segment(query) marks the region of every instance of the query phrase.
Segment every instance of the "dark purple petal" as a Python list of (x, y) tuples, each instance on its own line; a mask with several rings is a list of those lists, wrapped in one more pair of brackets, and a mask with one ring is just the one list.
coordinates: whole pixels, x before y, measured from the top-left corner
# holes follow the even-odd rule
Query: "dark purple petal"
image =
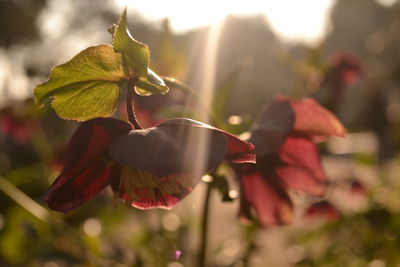
[(119, 174), (120, 167), (116, 164), (112, 165), (108, 165), (101, 160), (98, 160), (85, 168), (87, 169), (78, 175), (71, 177), (64, 173), (59, 176), (56, 181), (64, 181), (61, 185), (56, 184), (50, 188), (50, 189), (43, 198), (51, 209), (62, 212), (67, 212), (78, 207), (92, 198), (105, 187), (109, 184), (110, 179), (115, 179)]
[[(255, 150), (254, 145), (248, 142), (244, 141), (233, 135), (220, 129), (204, 123), (189, 119), (172, 119), (163, 123), (163, 125), (176, 125), (178, 126), (183, 124), (194, 127), (203, 127), (212, 131), (214, 131), (224, 135), (226, 139), (227, 143), (225, 158), (224, 159), (230, 162), (235, 163), (255, 163), (256, 161)], [(209, 144), (212, 146), (214, 143)]]
[(248, 141), (254, 144), (256, 148), (256, 153), (258, 157), (274, 152), (282, 145), (287, 135), (292, 131), (294, 123), (294, 113), (292, 108), (288, 101), (284, 97), (278, 96), (275, 100), (268, 105), (257, 120), (251, 131), (251, 136)]
[(288, 186), (301, 190), (314, 195), (320, 196), (324, 194), (326, 190), (325, 185), (326, 181), (326, 177), (321, 165), (319, 152), (315, 144), (307, 138), (290, 136), (286, 140), (283, 146), (278, 152), (280, 159), (284, 164), (276, 167), (276, 173), (281, 180)]
[(213, 127), (190, 119), (173, 119), (164, 122), (155, 127), (143, 130), (134, 130), (120, 136), (114, 140), (111, 146), (110, 154), (115, 161), (121, 164), (140, 169), (156, 175), (161, 176), (184, 174), (194, 174), (201, 175), (219, 165), (224, 158), (231, 157), (230, 160), (242, 161), (249, 160), (251, 152), (252, 146), (247, 143), (240, 141), (242, 145), (238, 145), (237, 138)]
[(267, 177), (264, 176), (256, 172), (251, 172), (242, 177), (241, 181), (242, 197), (243, 199), (241, 204), (249, 205), (245, 206), (242, 206), (241, 211), (239, 215), (244, 216), (245, 220), (249, 218), (249, 213), (248, 206), (252, 207), (255, 209), (258, 220), (262, 225), (266, 226), (289, 223), (293, 220), (293, 214), (292, 203), (285, 189), (278, 179), (272, 175)]

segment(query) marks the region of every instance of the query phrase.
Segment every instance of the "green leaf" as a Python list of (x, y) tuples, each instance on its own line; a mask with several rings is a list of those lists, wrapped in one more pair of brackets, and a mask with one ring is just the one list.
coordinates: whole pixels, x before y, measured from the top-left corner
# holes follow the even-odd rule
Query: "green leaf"
[(100, 45), (85, 49), (65, 64), (59, 65), (52, 70), (49, 80), (44, 83), (37, 86), (34, 90), (34, 94), (38, 104), (42, 104), (45, 99), (50, 97), (54, 98), (52, 105), (59, 116), (66, 119), (85, 120), (95, 117), (112, 115), (116, 107), (119, 95), (119, 90), (118, 83), (121, 79), (126, 78), (122, 66), (122, 59), (120, 54), (114, 52), (112, 46), (108, 45)]
[(118, 23), (114, 28), (110, 28), (109, 31), (114, 32), (113, 39), (114, 50), (122, 54), (128, 69), (125, 69), (125, 71), (130, 78), (134, 77), (143, 76), (147, 76), (147, 69), (149, 64), (150, 58), (150, 52), (148, 48), (145, 44), (139, 42), (134, 39), (127, 28), (126, 7), (122, 14)]
[(60, 117), (66, 119), (72, 119), (82, 121), (88, 120), (95, 117), (109, 117), (114, 113), (119, 99), (119, 85), (116, 83), (104, 81), (89, 81), (82, 84), (73, 84), (58, 92), (57, 97), (56, 96), (51, 105)]
[(148, 47), (144, 44), (137, 41), (132, 37), (127, 27), (126, 9), (125, 8), (117, 25), (112, 25), (108, 30), (113, 36), (113, 44), (115, 51), (116, 51), (122, 54), (124, 61), (125, 74), (130, 78), (138, 77), (135, 89), (139, 95), (150, 95), (155, 93), (162, 94), (167, 93), (169, 89), (161, 78), (154, 72), (148, 68), (150, 59), (150, 53)]
[(135, 91), (140, 95), (149, 95), (153, 93), (163, 93), (161, 94), (167, 93), (169, 89), (161, 78), (154, 72), (150, 69), (148, 69), (147, 75), (145, 78), (144, 76), (140, 77), (136, 84)]

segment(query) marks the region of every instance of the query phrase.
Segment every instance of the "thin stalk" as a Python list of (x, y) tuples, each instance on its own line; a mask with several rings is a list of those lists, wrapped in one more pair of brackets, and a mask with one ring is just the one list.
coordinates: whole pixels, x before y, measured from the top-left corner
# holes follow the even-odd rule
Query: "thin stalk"
[(255, 240), (256, 234), (257, 230), (258, 232), (258, 227), (254, 225), (249, 225), (251, 226), (246, 226), (246, 234), (247, 246), (246, 250), (242, 259), (243, 267), (248, 267), (250, 262), (250, 260), (257, 248)]
[(142, 129), (137, 119), (134, 111), (133, 102), (133, 96), (134, 92), (133, 90), (137, 81), (137, 79), (132, 79), (128, 81), (126, 87), (127, 94), (126, 101), (126, 107), (129, 123), (130, 121), (133, 125), (135, 129)]
[(53, 216), (49, 211), (39, 204), (10, 182), (4, 177), (0, 175), (0, 190), (4, 192), (8, 196), (28, 212), (41, 221), (46, 224), (59, 235), (65, 237), (68, 242), (70, 242), (68, 248), (65, 252), (73, 255), (83, 260), (84, 261), (88, 261), (88, 258), (85, 252), (86, 248), (82, 245), (81, 234), (58, 218)]
[(50, 219), (50, 215), (48, 211), (29, 197), (23, 192), (16, 187), (6, 179), (0, 176), (0, 190), (1, 190), (12, 199), (22, 207), (34, 216), (40, 220), (47, 223)]
[(242, 266), (245, 267), (249, 267), (250, 260), (256, 248), (255, 243), (253, 237), (252, 239), (248, 241), (248, 245), (244, 256), (242, 262), (243, 262)]
[(208, 182), (204, 199), (204, 204), (202, 212), (201, 231), (200, 244), (198, 258), (199, 256), (198, 263), (198, 267), (205, 267), (206, 259), (206, 253), (207, 243), (208, 233), (209, 213), (210, 199), (212, 188), (212, 186), (210, 182)]

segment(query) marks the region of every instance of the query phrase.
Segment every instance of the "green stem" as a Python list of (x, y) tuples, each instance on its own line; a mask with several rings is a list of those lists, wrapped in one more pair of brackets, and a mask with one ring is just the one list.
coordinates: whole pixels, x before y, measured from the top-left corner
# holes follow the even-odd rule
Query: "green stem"
[(133, 96), (134, 92), (133, 90), (137, 81), (137, 79), (132, 79), (128, 81), (126, 87), (127, 94), (126, 101), (126, 107), (129, 123), (130, 121), (133, 125), (135, 129), (142, 129), (136, 117), (133, 106)]
[(48, 222), (50, 218), (50, 215), (48, 211), (40, 205), (30, 198), (24, 193), (3, 177), (0, 176), (0, 190), (1, 190), (12, 199), (22, 207), (34, 216), (40, 220), (44, 222)]
[(67, 239), (63, 242), (70, 242), (68, 248), (65, 252), (75, 256), (76, 257), (82, 259), (82, 261), (88, 261), (85, 248), (82, 244), (81, 238), (81, 234), (76, 231), (76, 229), (71, 227), (58, 218), (53, 216), (49, 211), (40, 205), (32, 199), (22, 191), (11, 183), (4, 177), (0, 175), (0, 190), (4, 192), (8, 196), (28, 212), (38, 219), (44, 223), (48, 225), (58, 234)]
[(246, 228), (246, 234), (247, 246), (246, 251), (242, 259), (243, 265), (243, 267), (247, 267), (250, 266), (249, 263), (253, 253), (256, 249), (256, 245), (255, 240), (256, 232), (258, 231), (258, 227), (254, 225), (252, 225), (247, 227)]
[(212, 187), (211, 183), (207, 183), (206, 193), (205, 194), (203, 208), (202, 212), (201, 231), (201, 235), (199, 251), (198, 258), (199, 256), (198, 263), (198, 267), (204, 267), (206, 262), (206, 253), (207, 243), (208, 231), (209, 213), (210, 199), (212, 188)]

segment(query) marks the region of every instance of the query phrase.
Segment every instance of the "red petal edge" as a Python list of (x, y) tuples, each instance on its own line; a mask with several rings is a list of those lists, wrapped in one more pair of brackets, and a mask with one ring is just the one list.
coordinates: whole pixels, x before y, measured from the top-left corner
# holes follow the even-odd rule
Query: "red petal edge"
[(206, 128), (222, 133), (226, 137), (227, 141), (227, 148), (225, 158), (225, 160), (229, 161), (233, 163), (255, 163), (256, 161), (255, 149), (253, 144), (247, 142), (242, 140), (235, 136), (227, 132), (207, 124), (190, 119), (172, 119), (163, 122), (164, 125), (171, 124), (188, 124), (194, 127), (201, 127)]
[(62, 174), (56, 179), (65, 181), (62, 186), (56, 187), (52, 187), (44, 197), (44, 199), (51, 209), (62, 212), (67, 212), (76, 208), (94, 197), (104, 188), (109, 184), (111, 178), (118, 173), (119, 166), (117, 165), (109, 166), (100, 159), (86, 168), (84, 172), (72, 178), (64, 174)]

